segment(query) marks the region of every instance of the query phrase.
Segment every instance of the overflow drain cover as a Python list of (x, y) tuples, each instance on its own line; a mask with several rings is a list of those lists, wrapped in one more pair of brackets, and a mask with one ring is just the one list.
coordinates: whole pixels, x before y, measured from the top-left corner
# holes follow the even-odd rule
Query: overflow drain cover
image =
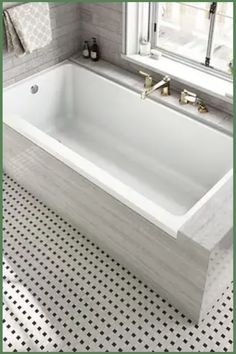
[(33, 94), (37, 93), (39, 89), (38, 85), (34, 85), (32, 86), (31, 87), (31, 93)]

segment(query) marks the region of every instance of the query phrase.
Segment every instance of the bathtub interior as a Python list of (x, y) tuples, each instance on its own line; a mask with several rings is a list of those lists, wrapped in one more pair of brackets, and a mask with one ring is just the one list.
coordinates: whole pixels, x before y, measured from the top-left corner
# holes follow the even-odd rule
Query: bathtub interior
[[(22, 118), (44, 132), (49, 133), (56, 127), (68, 121), (74, 113), (73, 110), (73, 88), (71, 84), (72, 77), (71, 79), (72, 71), (69, 65), (67, 65), (47, 71), (44, 75), (37, 75), (32, 79), (27, 79), (15, 85), (8, 92), (8, 88), (4, 94), (3, 107), (4, 116), (8, 116), (8, 115)], [(38, 92), (32, 95), (31, 88), (36, 85), (38, 86)]]
[[(186, 117), (182, 114), (174, 111), (149, 99), (141, 100), (139, 95), (74, 64), (65, 64), (12, 88), (5, 93), (4, 104), (5, 114), (19, 116), (106, 171), (145, 197), (163, 208), (175, 216), (184, 216), (232, 167), (232, 139), (228, 136)], [(39, 85), (39, 91), (34, 96), (30, 91), (30, 87), (35, 84)], [(11, 104), (13, 96), (18, 99)]]

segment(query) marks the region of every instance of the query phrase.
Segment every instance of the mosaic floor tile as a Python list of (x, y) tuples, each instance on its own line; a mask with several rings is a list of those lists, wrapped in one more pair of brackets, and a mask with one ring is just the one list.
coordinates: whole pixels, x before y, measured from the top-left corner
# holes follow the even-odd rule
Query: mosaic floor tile
[(84, 235), (80, 231), (5, 174), (4, 179), (4, 281), (3, 285), (4, 315), (3, 325), (4, 351), (37, 352), (120, 351), (154, 351), (158, 352), (205, 351), (225, 352), (233, 350), (233, 310), (232, 283), (228, 287), (206, 317), (198, 326), (141, 281), (133, 274)]

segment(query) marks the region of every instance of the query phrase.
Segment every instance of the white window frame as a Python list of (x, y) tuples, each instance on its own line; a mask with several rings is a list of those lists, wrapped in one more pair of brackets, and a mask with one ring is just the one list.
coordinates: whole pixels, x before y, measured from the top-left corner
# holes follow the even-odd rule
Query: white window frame
[(159, 4), (160, 3), (156, 2), (152, 4), (152, 17), (150, 25), (151, 29), (150, 33), (149, 40), (152, 44), (152, 48), (155, 48), (162, 52), (162, 54), (168, 57), (178, 61), (184, 62), (188, 65), (198, 68), (203, 71), (210, 72), (216, 76), (222, 77), (231, 81), (232, 81), (232, 76), (227, 72), (211, 66), (212, 52), (213, 41), (215, 25), (215, 21), (217, 6), (217, 2), (212, 2), (209, 11), (209, 19), (210, 23), (209, 25), (208, 40), (206, 52), (206, 56), (201, 63), (198, 62), (180, 55), (180, 54), (177, 55), (170, 51), (164, 49), (160, 47), (156, 46), (156, 42), (157, 32), (154, 28), (158, 28), (158, 24), (156, 20), (159, 8)]
[[(155, 34), (153, 25), (154, 21), (156, 9), (152, 2), (128, 2), (123, 4), (123, 38), (122, 57), (127, 60), (136, 64), (139, 64), (154, 71), (161, 72), (161, 70), (168, 74), (167, 64), (173, 63), (177, 68), (177, 62), (180, 68), (181, 67), (185, 68), (187, 73), (191, 69), (197, 70), (196, 75), (201, 73), (204, 80), (210, 76), (214, 79), (214, 83), (219, 82), (219, 84), (223, 85), (222, 90), (222, 94), (218, 91), (217, 96), (227, 96), (224, 101), (232, 102), (233, 79), (232, 75), (214, 68), (208, 67), (189, 59), (187, 59), (173, 53), (166, 51), (161, 48), (157, 48), (162, 54), (162, 59), (158, 60), (142, 57), (139, 53), (139, 42), (144, 38), (151, 42), (153, 48), (155, 41)], [(140, 19), (143, 19), (143, 14), (147, 6), (149, 6), (149, 10), (148, 19), (146, 17), (146, 22), (148, 21), (148, 32), (145, 34)], [(212, 52), (211, 49), (208, 45), (208, 53)], [(191, 81), (192, 87), (195, 83)], [(166, 69), (164, 63), (166, 61)], [(185, 79), (182, 81), (187, 83)], [(210, 91), (207, 88), (206, 91)], [(176, 79), (178, 79), (177, 75)], [(204, 91), (204, 84), (203, 89)]]

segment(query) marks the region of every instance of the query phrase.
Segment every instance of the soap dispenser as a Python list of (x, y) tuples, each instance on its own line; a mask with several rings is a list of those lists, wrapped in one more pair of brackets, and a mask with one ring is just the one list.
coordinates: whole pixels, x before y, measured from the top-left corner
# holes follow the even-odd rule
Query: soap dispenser
[(90, 52), (89, 48), (88, 41), (84, 41), (83, 49), (82, 54), (84, 58), (88, 59), (90, 56)]
[(98, 61), (99, 59), (99, 49), (97, 44), (96, 39), (94, 36), (92, 39), (93, 42), (90, 49), (90, 56), (93, 61)]

